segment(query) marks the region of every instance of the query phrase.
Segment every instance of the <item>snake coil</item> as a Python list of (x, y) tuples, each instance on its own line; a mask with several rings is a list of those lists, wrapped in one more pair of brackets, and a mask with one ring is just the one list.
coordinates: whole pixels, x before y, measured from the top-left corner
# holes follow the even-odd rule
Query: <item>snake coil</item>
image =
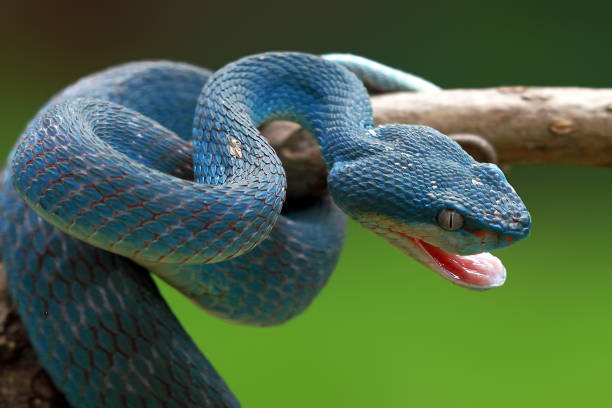
[[(459, 273), (454, 282), (475, 287), (497, 286), (501, 269), (480, 251), (527, 235), (530, 217), (498, 168), (479, 166), (452, 141), (430, 128), (402, 126), (375, 128), (365, 82), (371, 89), (435, 91), (438, 87), (418, 78), (359, 57), (336, 54), (322, 58), (298, 53), (269, 53), (243, 58), (214, 73), (186, 64), (163, 62), (129, 63), (86, 77), (58, 94), (36, 115), (16, 145), (0, 181), (0, 241), (13, 298), (44, 368), (74, 407), (234, 407), (240, 404), (179, 324), (160, 295), (148, 272), (167, 281), (208, 311), (232, 321), (256, 325), (279, 324), (303, 311), (328, 281), (342, 247), (345, 224), (343, 211), (428, 265), (429, 244), (463, 265), (468, 262), (492, 262), (484, 281)], [(257, 127), (277, 118), (297, 122), (315, 134), (330, 172), (330, 196), (282, 212), (286, 183), (281, 162)], [(435, 225), (439, 210), (450, 206), (464, 218), (465, 230), (448, 232)], [(479, 253), (471, 256), (449, 255), (437, 246), (458, 253)]]

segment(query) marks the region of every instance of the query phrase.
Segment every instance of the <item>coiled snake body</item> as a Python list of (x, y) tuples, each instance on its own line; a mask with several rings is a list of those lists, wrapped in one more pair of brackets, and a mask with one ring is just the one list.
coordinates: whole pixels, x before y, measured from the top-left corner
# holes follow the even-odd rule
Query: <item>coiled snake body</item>
[[(152, 62), (126, 64), (82, 79), (53, 98), (35, 117), (14, 147), (0, 185), (0, 228), (3, 257), (12, 295), (43, 366), (74, 407), (172, 407), (239, 406), (238, 402), (206, 358), (196, 348), (160, 296), (147, 270), (158, 275), (210, 312), (230, 320), (255, 325), (280, 324), (304, 310), (328, 280), (342, 246), (345, 213), (455, 283), (477, 289), (501, 285), (506, 273), (498, 259), (485, 252), (525, 237), (530, 230), (529, 212), (496, 166), (476, 162), (447, 137), (425, 126), (391, 125), (374, 128), (368, 94), (360, 79), (378, 90), (435, 90), (433, 84), (359, 57), (332, 54), (323, 58), (297, 53), (268, 53), (240, 59), (213, 74), (187, 64)], [(281, 214), (286, 186), (283, 168), (275, 153), (256, 128), (275, 119), (293, 120), (313, 132), (329, 169), (328, 185), (332, 196)]]

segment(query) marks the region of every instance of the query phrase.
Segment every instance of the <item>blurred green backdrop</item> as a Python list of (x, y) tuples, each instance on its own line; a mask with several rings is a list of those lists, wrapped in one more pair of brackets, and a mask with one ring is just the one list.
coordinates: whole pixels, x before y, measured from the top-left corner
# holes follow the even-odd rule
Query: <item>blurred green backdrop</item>
[[(350, 224), (346, 246), (333, 279), (308, 311), (284, 326), (264, 329), (234, 326), (207, 315), (165, 286), (162, 290), (190, 334), (222, 374), (245, 407), (438, 407), (573, 406), (607, 407), (612, 405), (611, 371), (612, 363), (612, 268), (609, 263), (612, 222), (612, 169), (551, 166), (514, 167), (508, 176), (532, 212), (533, 232), (528, 240), (499, 252), (509, 272), (505, 287), (485, 293), (470, 292), (449, 284), (355, 224)], [(234, 2), (106, 2), (102, 4), (68, 1), (58, 4), (28, 1), (4, 3), (0, 21), (0, 151), (4, 157), (23, 126), (51, 94), (83, 75), (123, 61), (154, 58), (181, 60), (213, 68), (246, 54), (281, 49), (319, 53), (337, 51), (357, 53), (418, 74), (446, 88), (509, 85), (543, 85), (609, 87), (612, 68), (612, 3), (523, 1), (337, 2), (313, 0), (296, 3)]]

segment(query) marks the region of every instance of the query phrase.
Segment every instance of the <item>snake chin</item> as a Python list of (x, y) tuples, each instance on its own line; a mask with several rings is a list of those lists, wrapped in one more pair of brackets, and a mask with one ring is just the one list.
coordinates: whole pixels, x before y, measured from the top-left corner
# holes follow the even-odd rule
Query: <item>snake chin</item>
[(468, 255), (464, 255), (448, 252), (441, 248), (425, 241), (431, 241), (431, 229), (421, 231), (430, 235), (419, 234), (418, 229), (410, 230), (388, 220), (378, 218), (377, 222), (370, 221), (366, 227), (381, 236), (390, 243), (425, 266), (434, 271), (444, 278), (459, 286), (475, 290), (485, 290), (495, 288), (503, 285), (506, 279), (506, 269), (498, 258), (487, 252), (482, 252)]

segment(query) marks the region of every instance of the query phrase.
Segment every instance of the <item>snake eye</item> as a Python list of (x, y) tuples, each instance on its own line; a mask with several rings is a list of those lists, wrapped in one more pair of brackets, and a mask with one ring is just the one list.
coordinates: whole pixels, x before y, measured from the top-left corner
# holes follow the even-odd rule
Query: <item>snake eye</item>
[(443, 209), (438, 215), (437, 220), (440, 227), (446, 230), (450, 231), (454, 231), (458, 230), (462, 228), (464, 224), (464, 218), (460, 213), (455, 210), (449, 209)]

